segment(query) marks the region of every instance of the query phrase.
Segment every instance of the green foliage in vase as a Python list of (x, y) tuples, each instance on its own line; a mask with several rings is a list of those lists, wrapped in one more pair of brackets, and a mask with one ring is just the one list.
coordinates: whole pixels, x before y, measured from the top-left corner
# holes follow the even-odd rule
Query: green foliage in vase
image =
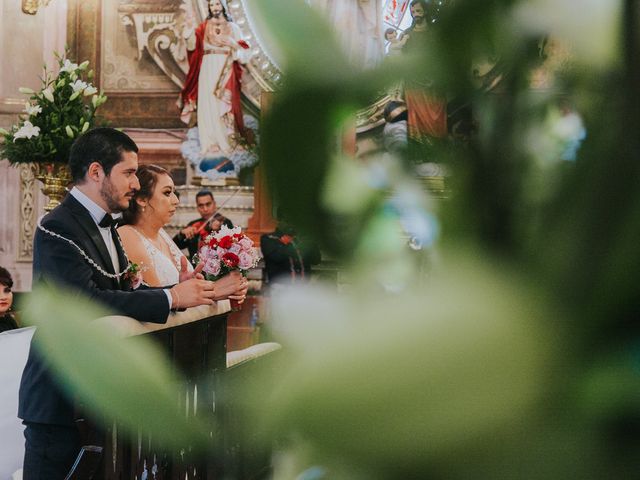
[(91, 83), (94, 73), (88, 69), (90, 63), (86, 61), (78, 65), (64, 56), (58, 56), (59, 64), (59, 71), (56, 75), (45, 69), (40, 90), (34, 91), (28, 88), (20, 88), (20, 92), (28, 96), (23, 114), (20, 119), (9, 131), (0, 128), (0, 157), (6, 158), (13, 164), (35, 162), (44, 162), (67, 163), (71, 144), (81, 134), (96, 125), (96, 110), (108, 99)]

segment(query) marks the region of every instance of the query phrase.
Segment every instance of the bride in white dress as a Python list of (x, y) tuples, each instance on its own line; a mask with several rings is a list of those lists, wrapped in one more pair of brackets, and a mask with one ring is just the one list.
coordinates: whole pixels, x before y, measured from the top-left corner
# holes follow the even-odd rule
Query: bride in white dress
[(141, 268), (144, 283), (153, 287), (162, 287), (178, 283), (181, 271), (192, 271), (193, 267), (163, 228), (175, 213), (179, 201), (176, 195), (174, 183), (170, 175), (164, 168), (154, 165), (143, 165), (136, 172), (141, 186), (124, 217), (128, 224), (118, 229), (124, 249), (131, 262), (138, 264)]

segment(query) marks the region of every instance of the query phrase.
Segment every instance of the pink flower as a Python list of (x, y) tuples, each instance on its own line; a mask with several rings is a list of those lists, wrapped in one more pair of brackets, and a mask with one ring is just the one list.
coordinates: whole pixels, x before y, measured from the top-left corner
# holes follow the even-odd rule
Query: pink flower
[(239, 244), (235, 243), (227, 251), (235, 254), (237, 254), (241, 251), (241, 247)]
[(210, 275), (217, 276), (220, 272), (221, 268), (221, 264), (220, 260), (216, 257), (211, 257), (206, 260), (203, 269), (205, 273)]
[(245, 237), (241, 239), (238, 243), (242, 249), (242, 250), (246, 251), (250, 250), (253, 246), (253, 241), (247, 237)]
[(138, 272), (132, 277), (131, 282), (131, 288), (134, 290), (138, 289), (141, 285), (143, 280), (142, 275)]
[(252, 267), (254, 263), (254, 261), (253, 256), (249, 253), (243, 251), (239, 253), (238, 258), (239, 256), (239, 263), (238, 265), (240, 269), (246, 270)]

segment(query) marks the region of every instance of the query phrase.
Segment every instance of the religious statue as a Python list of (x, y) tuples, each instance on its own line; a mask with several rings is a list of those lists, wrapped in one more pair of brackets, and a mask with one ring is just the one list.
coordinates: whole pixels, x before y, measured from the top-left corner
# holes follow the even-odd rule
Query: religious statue
[[(233, 159), (238, 150), (246, 152), (245, 147), (254, 143), (254, 131), (246, 127), (241, 105), (241, 93), (242, 65), (250, 59), (250, 50), (238, 26), (232, 22), (221, 0), (208, 0), (208, 17), (196, 28), (193, 12), (188, 12), (183, 33), (187, 46), (189, 69), (181, 94), (181, 119), (187, 124), (193, 125), (194, 113), (197, 119), (197, 137), (199, 144), (199, 151), (196, 155), (201, 171), (212, 169), (218, 172), (232, 172), (235, 168)], [(193, 135), (189, 135), (189, 142), (193, 141)]]
[(385, 31), (385, 38), (388, 43), (387, 45), (386, 54), (392, 56), (400, 55), (404, 46), (406, 43), (409, 37), (404, 35), (398, 38), (396, 29), (392, 28), (387, 28)]
[[(405, 89), (405, 98), (408, 114), (408, 122), (409, 136), (419, 140), (421, 136), (441, 138), (447, 136), (447, 108), (446, 101), (437, 95), (430, 82), (407, 82)], [(410, 4), (410, 13), (413, 19), (410, 27), (403, 33), (402, 40), (404, 41), (403, 52), (408, 53), (419, 53), (427, 42), (437, 14), (437, 8), (441, 2), (427, 2), (423, 0), (413, 0)]]

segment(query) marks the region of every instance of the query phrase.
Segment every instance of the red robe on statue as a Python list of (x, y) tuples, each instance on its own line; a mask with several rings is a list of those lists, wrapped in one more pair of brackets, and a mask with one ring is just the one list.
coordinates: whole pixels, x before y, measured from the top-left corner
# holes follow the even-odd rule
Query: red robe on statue
[[(188, 58), (189, 68), (181, 94), (183, 108), (193, 112), (197, 104), (198, 96), (198, 89), (200, 70), (204, 53), (204, 37), (207, 21), (203, 21), (195, 30), (196, 41), (195, 50), (187, 52)], [(249, 135), (252, 133), (245, 128), (243, 118), (241, 103), (241, 89), (242, 67), (238, 61), (234, 61), (225, 88), (231, 92), (231, 108), (234, 118), (234, 122), (237, 130), (245, 139), (251, 143)], [(248, 49), (249, 45), (243, 41), (237, 42), (241, 48)], [(185, 123), (189, 123), (188, 118)]]

